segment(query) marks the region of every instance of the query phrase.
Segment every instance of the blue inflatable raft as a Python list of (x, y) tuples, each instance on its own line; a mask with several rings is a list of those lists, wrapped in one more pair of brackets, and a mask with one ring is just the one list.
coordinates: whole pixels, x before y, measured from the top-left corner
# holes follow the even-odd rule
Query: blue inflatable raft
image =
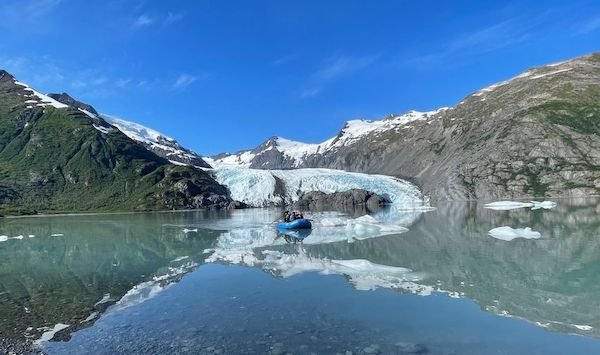
[(307, 219), (297, 219), (290, 222), (282, 222), (277, 225), (279, 229), (308, 229), (312, 228), (312, 226), (311, 222)]

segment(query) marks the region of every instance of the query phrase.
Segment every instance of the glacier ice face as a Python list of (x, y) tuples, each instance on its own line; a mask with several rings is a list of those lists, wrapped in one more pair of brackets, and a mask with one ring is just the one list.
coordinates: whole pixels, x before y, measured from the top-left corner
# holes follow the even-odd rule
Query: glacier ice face
[(416, 209), (429, 207), (418, 187), (408, 182), (389, 176), (354, 173), (331, 169), (264, 170), (225, 166), (214, 169), (216, 180), (230, 189), (233, 199), (258, 207), (287, 204), (297, 201), (302, 193), (313, 191), (320, 191), (326, 193), (331, 193), (347, 191), (353, 189), (362, 189), (376, 193), (389, 199), (396, 209)]

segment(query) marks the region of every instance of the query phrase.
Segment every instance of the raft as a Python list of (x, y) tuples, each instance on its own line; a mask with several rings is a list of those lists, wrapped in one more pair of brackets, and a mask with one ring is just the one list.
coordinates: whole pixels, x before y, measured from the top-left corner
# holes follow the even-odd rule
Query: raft
[(290, 222), (282, 222), (278, 224), (278, 228), (283, 229), (308, 229), (312, 228), (312, 226), (311, 222), (307, 219), (297, 219)]

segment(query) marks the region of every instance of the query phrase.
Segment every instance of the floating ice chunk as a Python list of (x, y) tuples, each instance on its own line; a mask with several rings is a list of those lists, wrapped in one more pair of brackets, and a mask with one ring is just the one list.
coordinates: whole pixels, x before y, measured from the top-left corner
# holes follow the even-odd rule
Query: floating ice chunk
[(499, 202), (488, 203), (483, 207), (495, 210), (507, 210), (516, 209), (520, 208), (533, 207), (532, 203), (519, 202), (511, 201), (497, 201)]
[(27, 238), (33, 238), (36, 236), (32, 234), (31, 234), (27, 236), (29, 237)]
[(556, 202), (550, 201), (546, 201), (540, 202), (536, 201), (532, 201), (533, 206), (532, 209), (541, 209), (539, 208), (547, 209), (551, 209), (557, 206)]
[(54, 233), (56, 234), (52, 234), (49, 236), (54, 237), (60, 237), (65, 235), (61, 233)]
[(587, 331), (589, 331), (593, 329), (593, 327), (588, 325), (572, 325), (576, 328), (580, 330)]
[(3, 242), (8, 240), (9, 238), (8, 236), (4, 235), (0, 235), (0, 242)]
[(198, 232), (198, 228), (188, 229), (189, 228), (185, 228), (184, 227), (183, 232), (187, 234), (188, 233), (192, 232), (196, 233)]
[(99, 312), (94, 312), (92, 313), (85, 319), (80, 322), (81, 323), (85, 323), (90, 321), (96, 318), (99, 314)]
[(25, 237), (23, 235), (19, 235), (12, 238), (13, 239), (21, 240)]
[(539, 232), (535, 231), (528, 227), (524, 228), (516, 228), (516, 229), (506, 226), (495, 228), (488, 232), (490, 236), (494, 237), (494, 238), (506, 241), (510, 241), (517, 238), (532, 239), (537, 239), (541, 238), (541, 234)]
[(94, 306), (95, 306), (112, 301), (112, 300), (109, 293), (106, 293), (101, 300), (95, 303)]
[(541, 202), (535, 201), (527, 202), (505, 201), (500, 201), (496, 202), (490, 203), (484, 205), (484, 207), (489, 209), (496, 210), (509, 210), (521, 208), (525, 208), (540, 209), (538, 208), (550, 209), (556, 207), (557, 203), (550, 201), (545, 201)]
[(49, 330), (45, 331), (39, 339), (35, 341), (35, 345), (39, 345), (43, 342), (51, 340), (57, 332), (58, 332), (69, 327), (69, 325), (65, 324), (59, 323)]

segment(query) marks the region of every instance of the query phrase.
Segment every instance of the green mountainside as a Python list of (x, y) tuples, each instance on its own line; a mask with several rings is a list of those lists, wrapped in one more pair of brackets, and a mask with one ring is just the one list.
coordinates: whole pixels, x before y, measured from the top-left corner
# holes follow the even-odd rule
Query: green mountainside
[(23, 214), (40, 212), (123, 211), (227, 207), (231, 201), (227, 189), (202, 170), (191, 167), (174, 165), (146, 149), (100, 118), (91, 117), (81, 110), (61, 104), (16, 81), (8, 72), (0, 70), (0, 213)]

